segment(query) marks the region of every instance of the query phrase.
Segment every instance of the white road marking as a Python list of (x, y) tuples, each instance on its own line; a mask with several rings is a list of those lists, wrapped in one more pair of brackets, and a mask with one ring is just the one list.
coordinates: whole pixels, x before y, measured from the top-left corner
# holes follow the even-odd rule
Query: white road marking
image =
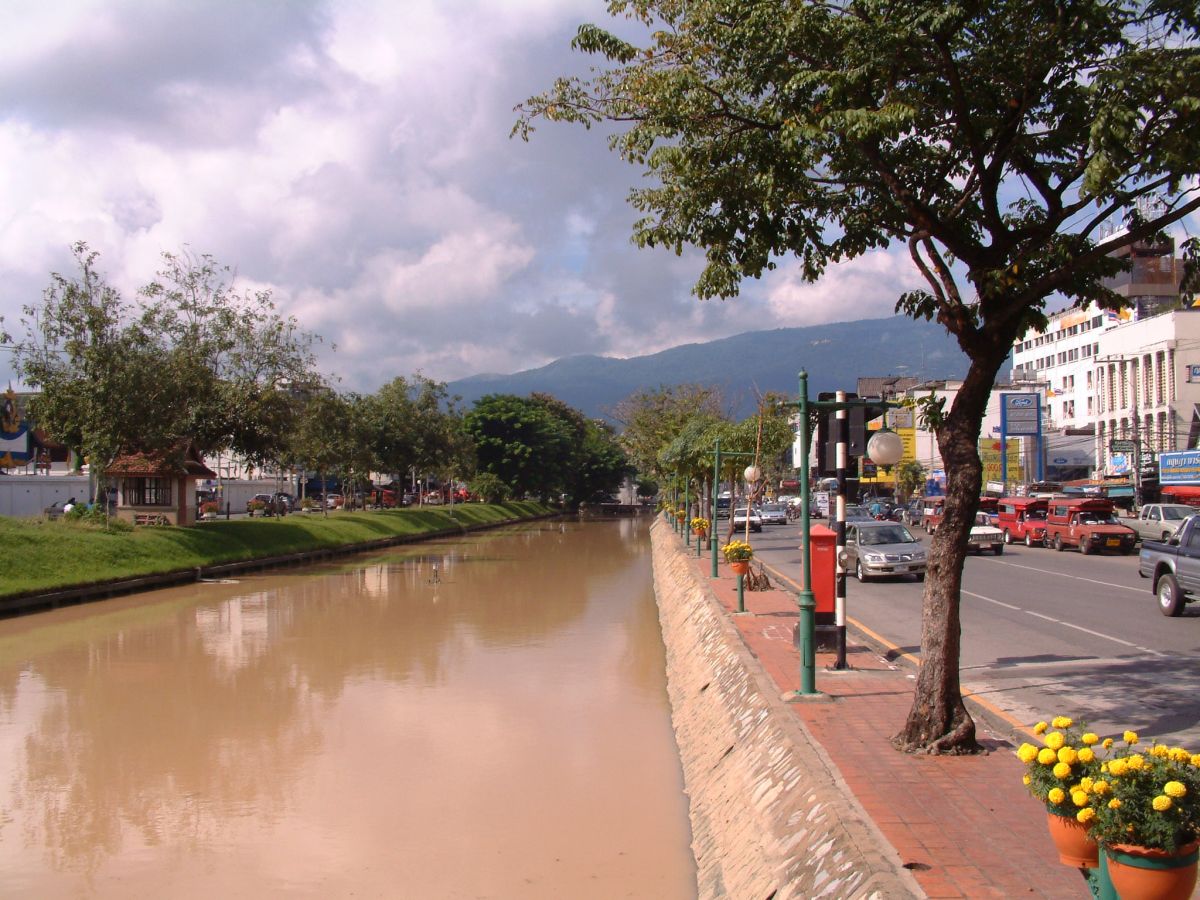
[(1036, 567), (998, 560), (993, 560), (998, 564), (1056, 576), (1109, 587), (1127, 590), (1138, 593), (1148, 593), (1148, 587), (1132, 587), (1128, 585), (1108, 582), (1059, 572)]
[(1163, 657), (1169, 655), (1160, 651), (1144, 647), (1122, 639), (1047, 615), (965, 590), (960, 590), (961, 594), (978, 599), (1016, 611), (1022, 611), (1030, 615), (1052, 623), (1077, 630), (1095, 637), (1111, 641), (1153, 655)]

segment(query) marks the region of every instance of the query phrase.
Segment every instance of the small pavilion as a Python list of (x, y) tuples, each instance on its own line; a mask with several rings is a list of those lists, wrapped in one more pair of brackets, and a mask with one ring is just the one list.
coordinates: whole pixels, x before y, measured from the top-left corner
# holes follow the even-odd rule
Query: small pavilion
[(197, 521), (197, 505), (196, 490), (198, 480), (218, 477), (204, 463), (194, 448), (190, 446), (186, 449), (162, 452), (131, 452), (120, 455), (105, 471), (106, 477), (115, 480), (118, 486), (116, 516), (137, 525), (168, 525), (191, 526)]

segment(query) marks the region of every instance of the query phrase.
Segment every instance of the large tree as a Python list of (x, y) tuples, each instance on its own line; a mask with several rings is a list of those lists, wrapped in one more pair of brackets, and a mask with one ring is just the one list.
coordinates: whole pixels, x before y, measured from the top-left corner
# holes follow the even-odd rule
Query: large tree
[(207, 256), (165, 253), (163, 270), (131, 301), (124, 299), (97, 271), (97, 255), (81, 242), (74, 247), (78, 271), (72, 276), (53, 274), (41, 303), (25, 306), (25, 335), (17, 347), (17, 368), (25, 382), (41, 390), (32, 403), (32, 415), (51, 435), (87, 456), (99, 472), (122, 450), (173, 451), (190, 444), (203, 453), (231, 449), (256, 465), (277, 458), (283, 448), (283, 436), (294, 412), (296, 392), (315, 382), (312, 336), (298, 329), (294, 320), (278, 315), (267, 292), (236, 293), (228, 280), (228, 271)]
[(894, 742), (903, 749), (948, 752), (975, 749), (974, 724), (962, 701), (959, 681), (960, 589), (966, 541), (982, 485), (977, 441), (989, 394), (1015, 339), (1046, 324), (1047, 302), (1058, 296), (1111, 308), (1124, 302), (1103, 283), (1123, 267), (1111, 254), (1128, 241), (1150, 240), (1200, 207), (1200, 64), (1196, 0), (1048, 0), (804, 2), (799, 0), (613, 0), (608, 7), (650, 30), (642, 46), (591, 25), (580, 28), (574, 46), (610, 61), (587, 79), (560, 79), (548, 93), (525, 102), (515, 131), (527, 134), (532, 119), (622, 123), (610, 139), (615, 150), (651, 176), (631, 199), (644, 216), (634, 228), (640, 246), (703, 247), (708, 261), (695, 289), (701, 297), (734, 296), (744, 278), (758, 276), (792, 253), (807, 279), (818, 280), (828, 265), (896, 244), (905, 247), (928, 288), (899, 297), (897, 310), (942, 323), (971, 361), (961, 388), (949, 410), (930, 409), (947, 476), (946, 518), (935, 536), (923, 606), (921, 666), (912, 711)]
[(698, 416), (714, 419), (721, 417), (720, 395), (716, 388), (692, 384), (681, 384), (637, 391), (620, 402), (612, 412), (613, 417), (622, 427), (620, 440), (635, 468), (643, 474), (656, 476), (661, 480), (669, 476), (672, 471), (660, 468), (658, 456), (661, 449), (677, 437), (689, 421)]

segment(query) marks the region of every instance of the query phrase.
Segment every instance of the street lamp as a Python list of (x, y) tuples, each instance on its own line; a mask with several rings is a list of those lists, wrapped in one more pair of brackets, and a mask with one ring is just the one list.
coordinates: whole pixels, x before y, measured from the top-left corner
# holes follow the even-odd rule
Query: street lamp
[(903, 442), (899, 435), (885, 426), (881, 429), (876, 431), (869, 441), (866, 450), (867, 456), (872, 462), (886, 470), (900, 461), (903, 455)]

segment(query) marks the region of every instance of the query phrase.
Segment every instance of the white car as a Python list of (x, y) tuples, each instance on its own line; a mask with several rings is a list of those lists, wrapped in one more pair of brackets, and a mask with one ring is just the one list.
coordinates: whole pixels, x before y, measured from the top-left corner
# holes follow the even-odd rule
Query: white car
[(787, 508), (785, 504), (781, 503), (764, 503), (759, 510), (763, 524), (787, 524)]
[(747, 517), (747, 510), (744, 506), (733, 510), (733, 526), (735, 531), (739, 529), (743, 530), (746, 528), (748, 519), (750, 530), (754, 532), (761, 532), (763, 524), (762, 519), (757, 509), (751, 509)]
[(980, 512), (976, 514), (975, 525), (971, 528), (968, 547), (971, 552), (981, 553), (985, 550), (990, 550), (996, 555), (1002, 555), (1004, 548), (1004, 532), (999, 528), (991, 524), (991, 517), (986, 513)]

